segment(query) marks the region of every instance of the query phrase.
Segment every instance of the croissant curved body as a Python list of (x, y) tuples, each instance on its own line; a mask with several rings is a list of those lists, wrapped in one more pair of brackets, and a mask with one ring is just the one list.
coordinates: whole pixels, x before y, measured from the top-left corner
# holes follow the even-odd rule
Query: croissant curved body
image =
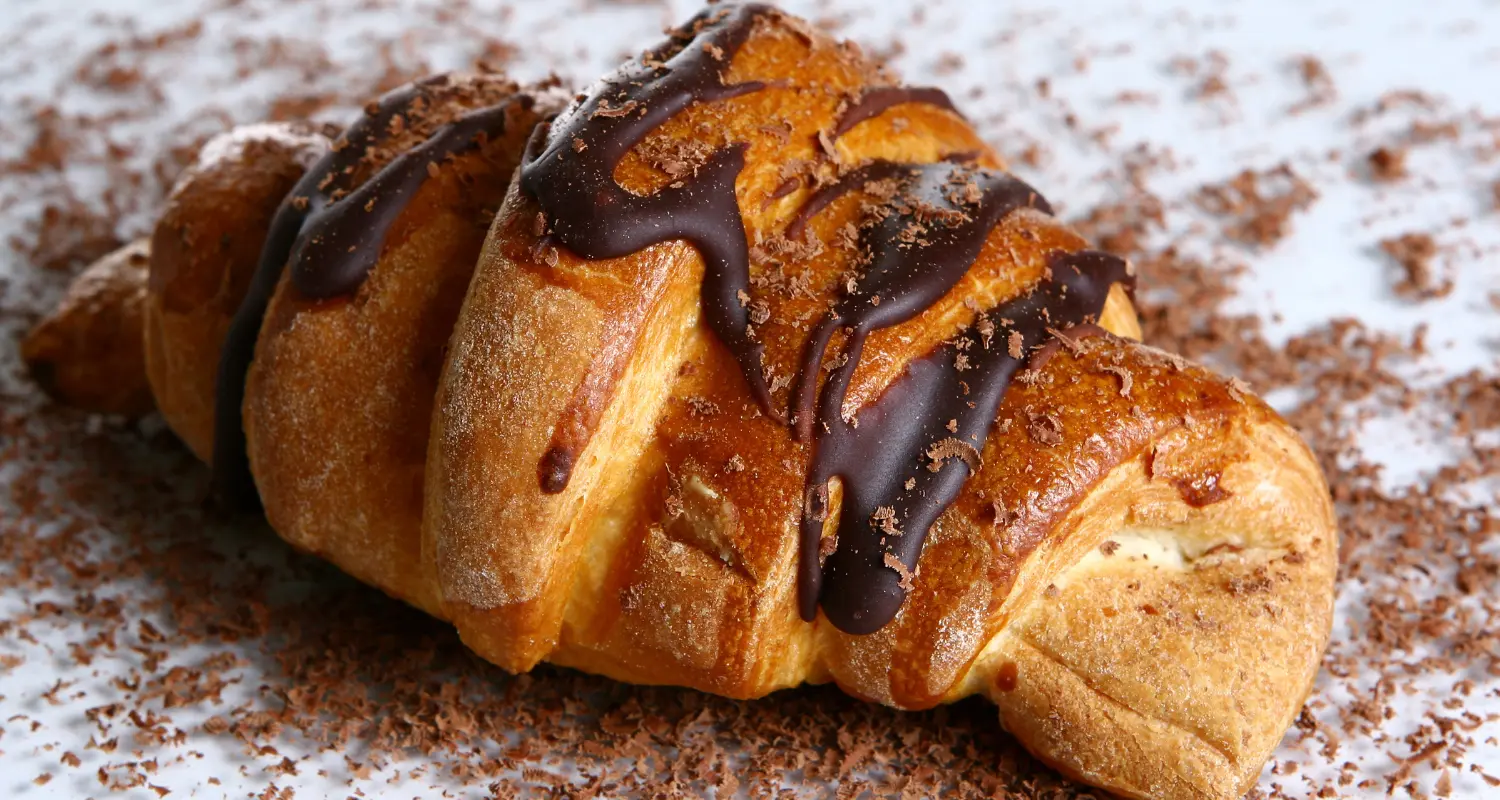
[[(858, 697), (913, 710), (980, 693), (997, 703), (1003, 725), (1042, 759), (1067, 774), (1130, 797), (1222, 798), (1245, 792), (1305, 699), (1329, 633), (1337, 539), (1324, 479), (1304, 444), (1274, 412), (1235, 383), (1139, 343), (1127, 264), (1087, 250), (935, 90), (901, 89), (855, 51), (770, 8), (716, 7), (546, 121), (563, 103), (488, 75), (426, 83), (367, 111), (388, 130), (342, 163), (358, 125), (331, 146), (307, 131), (241, 130), (239, 149), (210, 150), (173, 197), (228, 188), (243, 204), (235, 223), (208, 220), (215, 204), (174, 205), (156, 231), (145, 325), (150, 382), (166, 419), (204, 459), (222, 460), (207, 431), (241, 421), (249, 469), (269, 520), (283, 538), (454, 624), (478, 654), (514, 672), (547, 661), (638, 683), (679, 685), (746, 699), (805, 682), (833, 682)], [(194, 348), (222, 348), (233, 308), (253, 322), (242, 401), (213, 384)], [(224, 179), (253, 169), (243, 142), (259, 139), (259, 152), (315, 190)], [(366, 185), (402, 199), (385, 213), (374, 191), (363, 222), (319, 224), (320, 209), (348, 207)], [(231, 246), (179, 234), (192, 225), (238, 225)], [(256, 281), (233, 280), (242, 245), (260, 254)], [(277, 252), (278, 225), (326, 186)], [(168, 277), (221, 289), (171, 297)], [(168, 312), (200, 314), (199, 329), (162, 323)], [(493, 128), (462, 127), (501, 107)]]

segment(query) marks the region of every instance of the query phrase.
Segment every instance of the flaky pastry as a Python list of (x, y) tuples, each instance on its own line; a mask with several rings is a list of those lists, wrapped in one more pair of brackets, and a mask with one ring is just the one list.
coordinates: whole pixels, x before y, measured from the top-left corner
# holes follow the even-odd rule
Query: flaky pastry
[(513, 672), (547, 661), (642, 684), (673, 684), (746, 699), (807, 682), (829, 682), (866, 700), (917, 710), (980, 693), (999, 706), (1001, 723), (1040, 758), (1070, 776), (1132, 798), (1230, 798), (1247, 791), (1308, 693), (1330, 628), (1337, 539), (1324, 477), (1297, 434), (1244, 386), (1138, 342), (1130, 264), (1089, 248), (1029, 185), (1012, 176), (941, 90), (902, 86), (854, 49), (768, 7), (717, 5), (572, 100), (489, 76), (440, 77), (387, 94), (343, 133), (260, 125), (226, 134), (181, 181), (153, 238), (143, 327), (149, 383), (164, 417), (215, 471), (221, 497), (257, 500), (285, 539), (452, 623), (477, 653)]

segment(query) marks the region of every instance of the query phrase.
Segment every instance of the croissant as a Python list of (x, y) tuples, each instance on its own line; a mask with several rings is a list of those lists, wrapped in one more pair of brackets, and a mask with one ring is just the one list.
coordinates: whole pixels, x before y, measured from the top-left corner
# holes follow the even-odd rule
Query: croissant
[[(868, 701), (917, 710), (980, 693), (998, 705), (1001, 723), (1039, 758), (1069, 776), (1131, 798), (1230, 798), (1247, 792), (1308, 693), (1330, 630), (1337, 541), (1325, 479), (1299, 436), (1244, 386), (1138, 342), (1130, 264), (1097, 251), (1053, 216), (1043, 196), (1010, 174), (941, 90), (902, 86), (857, 51), (767, 6), (717, 4), (577, 97), (488, 75), (436, 77), (386, 94), (341, 134), (287, 126), (244, 127), (213, 142), (178, 184), (151, 239), (148, 291), (119, 294), (143, 321), (146, 377), (165, 420), (213, 470), (223, 499), (258, 503), (284, 539), (453, 624), (475, 652), (512, 672), (546, 661), (641, 684), (673, 684), (746, 699), (805, 682), (830, 682)], [(32, 367), (57, 372), (56, 351)]]

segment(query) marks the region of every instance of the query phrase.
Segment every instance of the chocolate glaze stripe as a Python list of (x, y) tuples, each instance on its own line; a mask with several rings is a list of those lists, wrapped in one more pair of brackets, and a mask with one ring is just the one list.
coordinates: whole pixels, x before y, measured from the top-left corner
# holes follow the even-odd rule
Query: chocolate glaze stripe
[[(937, 218), (916, 242), (907, 242), (917, 221), (912, 213), (891, 213), (866, 232), (861, 241), (873, 257), (852, 291), (846, 294), (812, 333), (797, 379), (795, 414), (799, 439), (808, 440), (813, 429), (815, 388), (827, 345), (836, 329), (843, 328), (851, 332), (845, 351), (850, 365), (857, 364), (865, 337), (872, 331), (905, 322), (933, 305), (953, 288), (974, 262), (991, 229), (1016, 208), (1031, 207), (1050, 214), (1050, 205), (1032, 187), (1004, 172), (981, 171), (947, 162), (896, 167), (888, 162), (875, 162), (849, 175), (856, 180), (862, 171), (875, 176), (908, 174), (914, 177), (889, 207), (923, 208), (963, 217), (958, 223), (945, 226)], [(953, 204), (951, 197), (958, 187), (971, 183), (978, 191), (977, 202), (967, 206)], [(842, 406), (842, 396), (825, 395), (824, 405)]]
[[(956, 496), (968, 473), (946, 462), (935, 473), (921, 469), (922, 454), (942, 439), (946, 420), (963, 419), (968, 450), (977, 454), (1019, 358), (975, 355), (980, 370), (958, 381), (957, 351), (950, 346), (916, 362), (862, 417), (860, 429), (847, 425), (839, 414), (865, 338), (871, 331), (908, 320), (934, 304), (968, 272), (990, 231), (1006, 214), (1025, 205), (1051, 213), (1037, 193), (1014, 177), (955, 164), (897, 165), (877, 161), (814, 193), (785, 231), (799, 236), (809, 220), (839, 197), (874, 180), (910, 175), (909, 202), (889, 203), (892, 213), (865, 231), (873, 263), (812, 337), (798, 378), (799, 420), (804, 440), (813, 432), (816, 380), (834, 331), (848, 328), (847, 359), (831, 376), (824, 390), (800, 543), (799, 611), (812, 620), (820, 603), (834, 625), (851, 632), (874, 632), (893, 617), (905, 596), (886, 555), (913, 569), (928, 526)], [(706, 263), (701, 302), (708, 325), (735, 356), (752, 394), (767, 414), (776, 418), (762, 370), (762, 347), (751, 338), (747, 310), (740, 300), (749, 287), (748, 245), (733, 185), (744, 165), (745, 145), (732, 145), (714, 152), (690, 179), (642, 197), (626, 191), (613, 178), (618, 163), (650, 132), (693, 103), (725, 99), (763, 88), (760, 82), (726, 86), (720, 74), (748, 37), (756, 19), (772, 9), (751, 4), (707, 10), (661, 49), (628, 63), (547, 127), (533, 134), (520, 169), (520, 186), (541, 208), (546, 237), (588, 260), (624, 257), (659, 242), (682, 239), (695, 244)], [(1122, 261), (1091, 262), (1003, 307), (1019, 332), (1040, 344), (1047, 327), (1085, 321), (1098, 313)], [(917, 102), (957, 111), (939, 90), (883, 87), (866, 91), (835, 126), (838, 135), (898, 104)], [(830, 558), (826, 592), (819, 550), (829, 479), (843, 477), (845, 492), (838, 550)], [(581, 444), (570, 433), (566, 448), (554, 443), (538, 464), (538, 482), (544, 493), (565, 491)], [(908, 532), (889, 551), (869, 523), (876, 508), (895, 507)], [(923, 487), (915, 493), (903, 489), (909, 475)], [(980, 404), (964, 395), (979, 381)], [(971, 184), (963, 199), (955, 189)]]
[(825, 208), (847, 193), (857, 190), (871, 183), (911, 174), (912, 165), (882, 160), (877, 160), (861, 166), (845, 174), (835, 182), (817, 189), (806, 201), (785, 227), (784, 236), (788, 239), (798, 239), (803, 236), (807, 223)]
[[(728, 99), (765, 88), (760, 82), (725, 86), (721, 74), (750, 33), (757, 18), (774, 10), (759, 4), (706, 9), (684, 28), (691, 37), (677, 36), (655, 52), (630, 61), (546, 127), (534, 133), (520, 167), (520, 186), (542, 208), (549, 238), (588, 260), (623, 257), (661, 242), (682, 239), (695, 244), (706, 265), (701, 291), (703, 314), (712, 330), (734, 355), (752, 393), (766, 414), (776, 418), (763, 370), (763, 347), (751, 337), (748, 310), (739, 298), (749, 290), (749, 251), (734, 184), (744, 165), (745, 144), (716, 150), (690, 179), (643, 197), (628, 192), (615, 181), (614, 169), (631, 149), (660, 125), (694, 103)], [(558, 493), (567, 487), (574, 454), (548, 452), (538, 476), (543, 492)]]
[[(842, 630), (868, 632), (879, 628), (895, 613), (895, 606), (883, 617), (864, 600), (831, 604), (821, 590), (818, 550), (826, 511), (827, 482), (836, 475), (845, 477), (845, 508), (869, 498), (880, 500), (862, 515), (841, 515), (838, 540), (840, 549), (869, 550), (861, 542), (875, 508), (899, 505), (897, 476), (905, 472), (899, 459), (907, 458), (915, 469), (922, 451), (933, 442), (907, 442), (909, 448), (859, 454), (881, 467), (873, 471), (852, 469), (841, 459), (844, 396), (859, 362), (864, 341), (870, 332), (905, 322), (935, 304), (968, 272), (993, 228), (1016, 208), (1031, 207), (1050, 213), (1050, 206), (1027, 184), (1008, 174), (942, 162), (901, 167), (911, 178), (886, 205), (892, 211), (862, 232), (861, 243), (871, 260), (854, 285), (811, 334), (797, 378), (797, 428), (804, 442), (815, 435), (813, 461), (807, 477), (808, 505), (802, 525), (799, 602), (803, 619), (813, 619), (820, 599), (830, 620)], [(843, 364), (827, 380), (818, 413), (814, 414), (817, 381), (833, 332), (847, 330)], [(899, 410), (907, 429), (890, 433), (903, 441), (931, 422), (914, 409)], [(919, 523), (908, 538), (921, 542), (927, 526)], [(859, 611), (840, 613), (844, 606), (857, 606)], [(933, 404), (918, 396), (911, 403)], [(864, 631), (861, 623), (875, 625)]]
[[(907, 372), (859, 414), (857, 427), (846, 423), (840, 413), (841, 401), (856, 368), (852, 359), (831, 376), (819, 419), (822, 428), (808, 479), (809, 506), (801, 524), (799, 598), (803, 618), (811, 619), (820, 604), (827, 618), (841, 630), (856, 634), (872, 633), (892, 620), (906, 598), (905, 577), (891, 565), (894, 558), (908, 575), (915, 572), (928, 529), (955, 499), (970, 475), (978, 469), (978, 460), (1011, 379), (1026, 363), (1025, 350), (1049, 339), (1048, 331), (1096, 320), (1113, 283), (1129, 281), (1124, 261), (1101, 254), (1056, 254), (1051, 259), (1054, 278), (1041, 282), (1032, 292), (999, 306), (986, 315), (991, 321), (1011, 320), (1014, 324), (997, 330), (987, 347), (971, 333), (908, 365)], [(821, 536), (827, 512), (827, 482), (841, 477), (843, 492), (836, 550), (819, 566)], [(1011, 331), (1021, 334), (1025, 344), (1017, 358), (1005, 343)], [(877, 513), (886, 510), (891, 531), (876, 526)], [(956, 431), (949, 431), (948, 420), (956, 420)]]
[(857, 102), (844, 111), (832, 134), (835, 140), (860, 123), (877, 116), (893, 106), (910, 103), (918, 103), (945, 109), (962, 118), (962, 114), (944, 91), (933, 87), (906, 87), (895, 86), (867, 89)]
[(388, 231), (429, 176), (432, 165), (483, 146), (484, 142), (505, 132), (507, 120), (515, 107), (530, 108), (535, 100), (529, 95), (518, 95), (507, 102), (474, 111), (437, 130), (430, 138), (400, 155), (346, 197), (331, 203), (321, 194), (312, 197), (299, 240), (290, 257), (292, 281), (303, 294), (313, 298), (324, 299), (353, 293), (364, 282), (379, 256)]
[(436, 131), (427, 141), (389, 163), (355, 192), (348, 191), (357, 167), (372, 146), (390, 135), (392, 120), (428, 97), (428, 90), (449, 80), (444, 74), (391, 91), (366, 108), (364, 113), (292, 189), (274, 216), (246, 297), (234, 315), (220, 357), (216, 379), (213, 463), (214, 487), (219, 500), (230, 508), (251, 510), (259, 507), (259, 498), (249, 467), (242, 417), (246, 380), (265, 313), (285, 267), (291, 262), (296, 288), (314, 298), (328, 298), (355, 291), (376, 262), (387, 231), (428, 176), (427, 165), (480, 145), (483, 139), (503, 133), (509, 103), (476, 111)]

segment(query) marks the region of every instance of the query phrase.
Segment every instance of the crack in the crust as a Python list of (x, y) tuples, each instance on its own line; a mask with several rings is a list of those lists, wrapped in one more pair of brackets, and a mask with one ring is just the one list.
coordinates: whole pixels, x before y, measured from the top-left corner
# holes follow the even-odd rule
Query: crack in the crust
[(720, 543), (708, 541), (695, 533), (689, 534), (679, 530), (681, 526), (664, 524), (655, 527), (667, 540), (699, 552), (716, 564), (724, 567), (741, 577), (753, 586), (758, 583), (754, 575), (750, 572), (737, 548), (726, 543), (721, 550), (715, 546)]
[(1081, 685), (1106, 701), (1112, 706), (1139, 717), (1158, 722), (1189, 737), (1223, 758), (1232, 769), (1238, 769), (1240, 765), (1237, 759), (1231, 755), (1226, 748), (1209, 741), (1197, 732), (1166, 719), (1145, 713), (1135, 709), (1091, 683), (1069, 665), (1059, 656), (1028, 637), (1018, 634), (1012, 634), (1017, 641), (1030, 647), (1036, 652), (1059, 666), (1075, 677)]

